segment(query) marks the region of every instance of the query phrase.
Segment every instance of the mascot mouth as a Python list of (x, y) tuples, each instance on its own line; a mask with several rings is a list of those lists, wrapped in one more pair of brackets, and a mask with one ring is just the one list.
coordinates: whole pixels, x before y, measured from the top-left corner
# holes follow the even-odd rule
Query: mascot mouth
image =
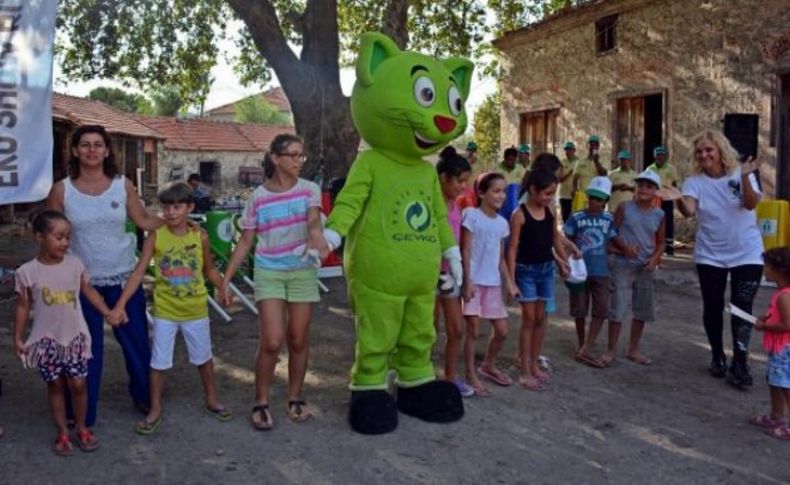
[(421, 135), (416, 131), (414, 131), (415, 142), (419, 148), (424, 149), (429, 149), (439, 144), (439, 142), (429, 139)]

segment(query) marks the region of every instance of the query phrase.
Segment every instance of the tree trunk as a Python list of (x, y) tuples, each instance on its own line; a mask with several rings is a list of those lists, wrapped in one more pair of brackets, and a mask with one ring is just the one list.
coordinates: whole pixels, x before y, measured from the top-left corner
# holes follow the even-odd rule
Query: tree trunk
[(312, 0), (308, 2), (302, 20), (303, 47), (300, 58), (289, 48), (273, 6), (269, 1), (253, 2), (246, 0), (227, 0), (249, 30), (258, 49), (273, 69), (291, 105), (296, 132), (304, 138), (308, 161), (303, 171), (303, 176), (312, 179), (322, 178), (325, 183), (336, 177), (344, 176), (357, 154), (359, 138), (350, 115), (349, 99), (342, 94), (339, 73), (339, 48), (336, 0)]

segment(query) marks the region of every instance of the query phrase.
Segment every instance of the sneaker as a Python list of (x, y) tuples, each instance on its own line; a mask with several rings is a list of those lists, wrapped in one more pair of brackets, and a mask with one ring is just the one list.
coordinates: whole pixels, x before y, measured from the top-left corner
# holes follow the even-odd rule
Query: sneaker
[(458, 389), (460, 393), (463, 397), (471, 397), (475, 395), (475, 392), (473, 388), (467, 384), (464, 380), (460, 378), (456, 378), (453, 382)]
[(711, 362), (709, 369), (711, 375), (716, 378), (725, 378), (727, 374), (727, 363), (725, 358), (717, 359), (714, 358)]
[(750, 375), (748, 365), (741, 363), (733, 363), (728, 371), (726, 379), (728, 383), (736, 387), (741, 388), (752, 386), (753, 382), (752, 376)]

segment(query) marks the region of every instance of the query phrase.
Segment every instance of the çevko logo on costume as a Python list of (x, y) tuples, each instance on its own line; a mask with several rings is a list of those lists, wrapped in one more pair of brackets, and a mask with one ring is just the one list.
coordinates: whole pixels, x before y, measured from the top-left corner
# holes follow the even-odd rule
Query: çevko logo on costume
[(426, 204), (421, 201), (413, 201), (407, 205), (404, 211), (404, 218), (408, 227), (417, 232), (423, 232), (430, 226), (431, 220), (431, 214)]

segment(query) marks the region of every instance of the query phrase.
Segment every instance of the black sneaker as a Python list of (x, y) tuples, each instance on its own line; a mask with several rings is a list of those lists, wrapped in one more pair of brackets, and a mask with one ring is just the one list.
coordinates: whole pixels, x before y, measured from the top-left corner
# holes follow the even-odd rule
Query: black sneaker
[(710, 364), (709, 371), (712, 376), (716, 378), (725, 378), (727, 373), (727, 363), (725, 357), (720, 359), (713, 359)]
[(744, 388), (753, 385), (753, 380), (747, 365), (742, 363), (734, 363), (729, 369), (726, 380), (730, 384), (739, 388)]

